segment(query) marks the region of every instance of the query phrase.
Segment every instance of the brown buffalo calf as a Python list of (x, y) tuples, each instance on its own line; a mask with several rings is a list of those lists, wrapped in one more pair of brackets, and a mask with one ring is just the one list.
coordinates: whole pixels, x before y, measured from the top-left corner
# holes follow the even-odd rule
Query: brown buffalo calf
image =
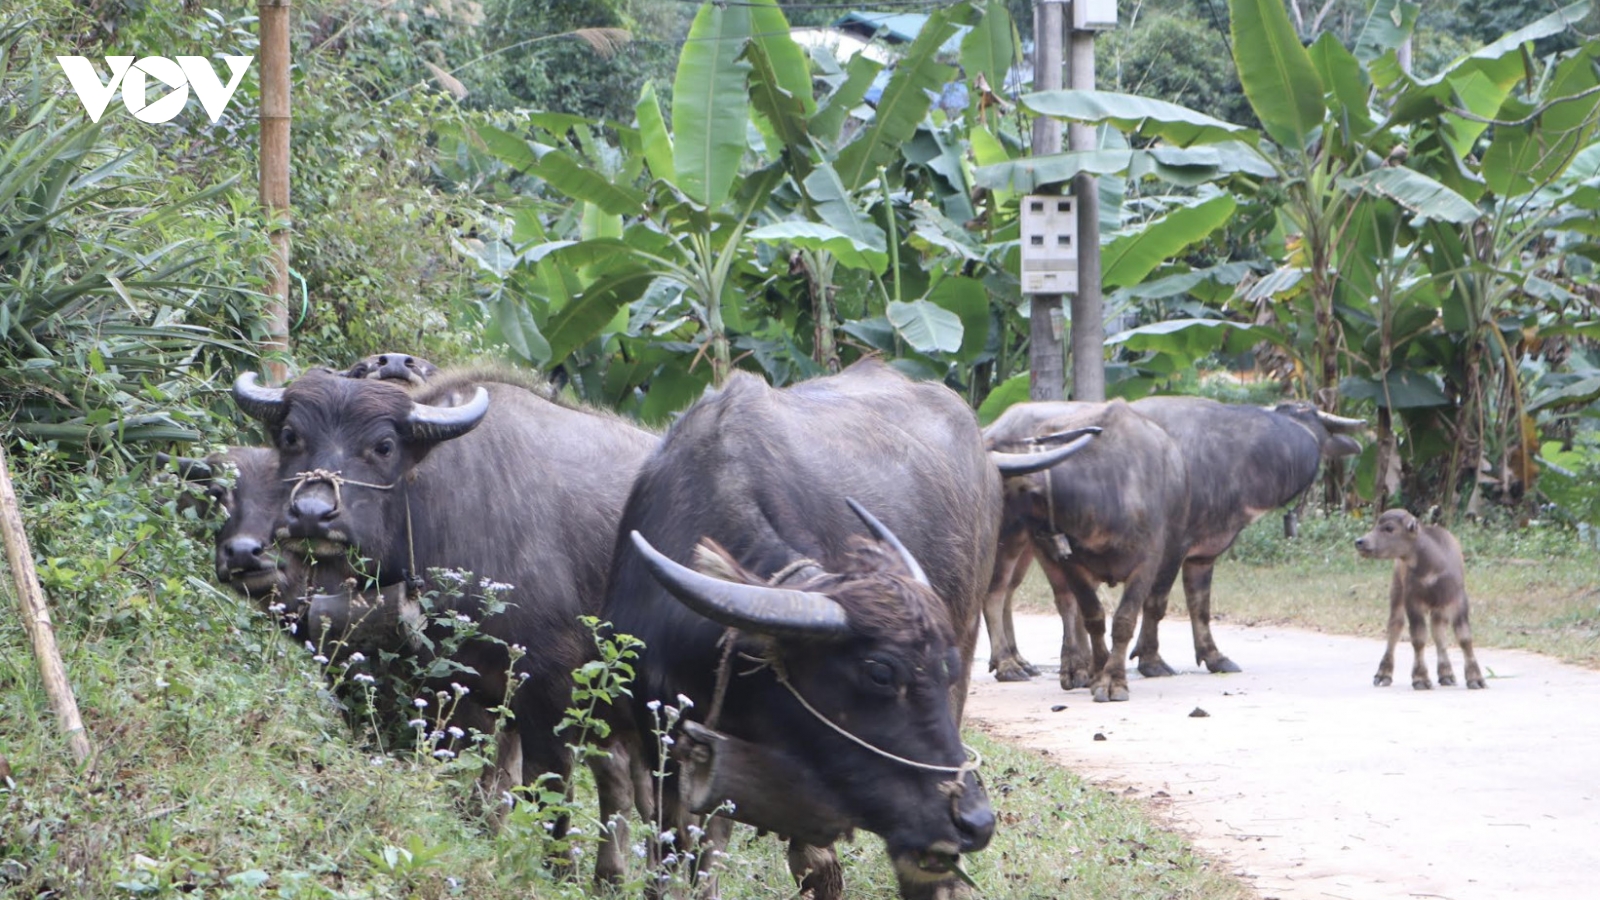
[(1464, 655), (1466, 687), (1474, 690), (1487, 687), (1473, 652), (1462, 553), (1457, 539), (1443, 527), (1419, 524), (1416, 518), (1402, 508), (1382, 512), (1371, 532), (1356, 540), (1356, 548), (1363, 558), (1395, 560), (1386, 648), (1373, 682), (1375, 686), (1389, 686), (1392, 682), (1394, 653), (1403, 621), (1408, 619), (1415, 657), (1412, 675), (1413, 689), (1424, 690), (1432, 688), (1423, 657), (1430, 624), (1438, 655), (1438, 681), (1442, 687), (1456, 684), (1447, 650), (1444, 627), (1448, 620)]

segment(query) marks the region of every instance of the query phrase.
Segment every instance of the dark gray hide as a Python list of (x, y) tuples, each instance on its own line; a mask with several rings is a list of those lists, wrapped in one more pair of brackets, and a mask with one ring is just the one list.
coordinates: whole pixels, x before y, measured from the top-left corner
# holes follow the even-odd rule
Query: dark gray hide
[[(838, 374), (775, 391), (755, 376), (736, 373), (722, 390), (709, 392), (676, 423), (641, 472), (624, 514), (604, 614), (618, 630), (644, 639), (633, 711), (648, 728), (653, 700), (676, 706), (680, 693), (695, 702), (687, 716), (702, 720), (711, 705), (724, 625), (696, 613), (665, 590), (628, 537), (635, 530), (665, 556), (689, 567), (703, 537), (719, 543), (752, 581), (792, 572), (783, 586), (825, 595), (844, 608), (846, 625), (822, 615), (809, 639), (805, 629), (740, 628), (740, 651), (781, 660), (795, 689), (821, 714), (877, 748), (920, 762), (955, 767), (964, 761), (958, 728), (984, 589), (992, 566), (1001, 497), (999, 473), (987, 457), (972, 411), (940, 384), (913, 383), (877, 362), (862, 362)], [(862, 748), (816, 720), (776, 679), (771, 667), (730, 679), (717, 731), (791, 761), (794, 780), (769, 789), (787, 793), (797, 784), (828, 786), (831, 802), (850, 824), (884, 836), (906, 895), (921, 895), (948, 884), (948, 872), (928, 862), (987, 845), (995, 821), (986, 797), (970, 774), (956, 804), (939, 789), (953, 774), (915, 769)], [(801, 847), (790, 850), (792, 872), (820, 897), (833, 897), (838, 884), (836, 859)], [(893, 548), (870, 539), (847, 497), (881, 520), (925, 570), (932, 589), (919, 585)], [(678, 789), (668, 785), (669, 821), (676, 821)], [(755, 823), (783, 833), (784, 822)]]
[[(1096, 701), (1128, 699), (1125, 659), (1140, 612), (1158, 595), (1164, 597), (1176, 579), (1186, 548), (1182, 534), (1188, 515), (1188, 484), (1182, 452), (1166, 432), (1120, 399), (1104, 403), (1037, 402), (1011, 405), (983, 434), (991, 449), (1019, 448), (1040, 437), (1079, 427), (1098, 426), (1103, 431), (1087, 448), (1046, 472), (1008, 480), (996, 564), (984, 613), (991, 642), (991, 666), (1002, 681), (1024, 680), (1035, 673), (1018, 652), (1011, 620), (1011, 598), (1031, 559), (1037, 559), (1051, 583), (1063, 624), (1061, 688), (1090, 687)], [(1125, 585), (1113, 621), (1111, 649), (1105, 644), (1105, 615), (1095, 589), (1100, 584)]]
[[(312, 371), (277, 393), (243, 378), (234, 390), (243, 407), (268, 423), (279, 454), (279, 478), (317, 470), (339, 473), (342, 484), (313, 479), (299, 486), (286, 509), (282, 540), (304, 542), (314, 556), (337, 561), (354, 556), (363, 576), (380, 585), (394, 584), (413, 572), (425, 578), (421, 590), (437, 594), (436, 607), (482, 618), (485, 580), (505, 584), (505, 612), (482, 619), (482, 630), (503, 642), (527, 647), (514, 675), (526, 681), (511, 699), (522, 756), (522, 781), (529, 784), (542, 772), (570, 775), (571, 755), (553, 729), (570, 703), (571, 671), (589, 658), (593, 643), (577, 616), (598, 612), (620, 512), (635, 472), (658, 438), (615, 416), (562, 406), (543, 398), (514, 375), (477, 372), (445, 373), (410, 393), (389, 381), (353, 379)], [(507, 692), (508, 653), (502, 644), (483, 640), (463, 646), (454, 659), (476, 671), (443, 678), (436, 690), (457, 681), (471, 690), (458, 710), (459, 723), (488, 731)], [(602, 815), (628, 806), (626, 776), (619, 785), (601, 778)], [(486, 391), (487, 411), (465, 431), (458, 412), (479, 398)], [(464, 586), (435, 575), (437, 569), (470, 571), (475, 578)]]
[(256, 601), (265, 609), (276, 603), (292, 604), (306, 586), (306, 570), (292, 554), (280, 554), (273, 542), (288, 490), (278, 479), (276, 452), (269, 448), (232, 447), (223, 453), (212, 454), (202, 460), (156, 454), (163, 468), (172, 461), (181, 479), (204, 486), (209, 504), (205, 516), (222, 516), (214, 538), (214, 565), (218, 581), (243, 596)]
[[(1219, 651), (1210, 630), (1210, 593), (1214, 561), (1230, 547), (1241, 530), (1261, 516), (1296, 499), (1313, 482), (1322, 459), (1359, 454), (1361, 447), (1348, 433), (1365, 427), (1357, 420), (1329, 419), (1307, 403), (1283, 403), (1271, 410), (1253, 406), (1225, 404), (1198, 397), (1150, 397), (1132, 403), (1134, 409), (1161, 425), (1181, 447), (1190, 476), (1190, 499), (1183, 581), (1197, 660), (1213, 672), (1237, 672), (1240, 668)], [(1159, 658), (1157, 628), (1166, 610), (1164, 594), (1147, 610), (1135, 654), (1141, 659), (1140, 670), (1172, 670)]]

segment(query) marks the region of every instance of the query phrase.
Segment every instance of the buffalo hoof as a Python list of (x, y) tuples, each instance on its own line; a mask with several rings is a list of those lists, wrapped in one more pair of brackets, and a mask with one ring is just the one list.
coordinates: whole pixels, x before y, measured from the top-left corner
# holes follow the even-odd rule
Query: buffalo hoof
[(1486, 681), (1480, 676), (1468, 676), (1466, 683), (1467, 689), (1487, 689)]
[(1376, 687), (1387, 687), (1392, 685), (1392, 676), (1380, 673), (1374, 676), (1372, 684)]
[(1029, 677), (1037, 676), (1041, 674), (1041, 669), (1037, 666), (1024, 660), (1021, 660), (1022, 667)]
[(1433, 686), (1431, 682), (1426, 678), (1414, 678), (1412, 684), (1414, 690), (1422, 691), (1423, 690), (1431, 690)]
[(1129, 700), (1129, 691), (1127, 685), (1107, 684), (1102, 683), (1094, 685), (1091, 689), (1091, 694), (1093, 701), (1098, 703), (1107, 702), (1124, 702)]
[(1239, 673), (1243, 671), (1238, 665), (1225, 656), (1219, 656), (1214, 660), (1206, 660), (1205, 665), (1210, 672), (1219, 674), (1228, 673)]
[(1071, 690), (1089, 687), (1091, 683), (1090, 673), (1085, 669), (1077, 669), (1069, 671), (1063, 668), (1059, 681), (1062, 690)]
[(1177, 672), (1158, 655), (1145, 655), (1140, 657), (1140, 662), (1137, 668), (1142, 676), (1149, 678), (1175, 676)]
[(1456, 684), (1456, 680), (1453, 674), (1449, 673), (1440, 673), (1438, 677), (1438, 684), (1442, 687), (1449, 686), (1453, 686)]
[(1025, 667), (1012, 660), (1007, 660), (1000, 663), (996, 670), (995, 679), (1000, 682), (1024, 682), (1029, 680), (1031, 676)]

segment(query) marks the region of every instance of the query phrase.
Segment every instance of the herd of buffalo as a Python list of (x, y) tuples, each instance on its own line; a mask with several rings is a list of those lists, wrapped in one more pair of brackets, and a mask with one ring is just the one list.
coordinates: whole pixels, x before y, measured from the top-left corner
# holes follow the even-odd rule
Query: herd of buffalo
[[(492, 796), (548, 773), (571, 776), (570, 736), (557, 732), (571, 699), (572, 673), (597, 653), (586, 615), (642, 640), (631, 697), (609, 712), (608, 753), (591, 757), (602, 821), (622, 823), (630, 812), (682, 829), (676, 848), (716, 849), (735, 820), (788, 837), (791, 874), (817, 900), (843, 894), (834, 840), (859, 828), (883, 837), (904, 898), (960, 893), (959, 856), (989, 843), (996, 820), (959, 729), (981, 615), (991, 639), (991, 666), (1002, 681), (1038, 674), (1016, 650), (1010, 600), (1031, 558), (1045, 570), (1063, 620), (1061, 687), (1088, 687), (1097, 701), (1128, 700), (1127, 658), (1147, 677), (1174, 674), (1160, 654), (1156, 631), (1180, 572), (1198, 661), (1214, 672), (1239, 671), (1211, 638), (1211, 568), (1249, 522), (1300, 497), (1324, 459), (1355, 454), (1361, 423), (1291, 402), (1269, 409), (1190, 398), (1016, 404), (985, 430), (958, 395), (939, 384), (914, 382), (875, 360), (779, 390), (746, 373), (705, 394), (661, 435), (610, 413), (565, 402), (532, 376), (504, 369), (441, 370), (408, 354), (381, 354), (341, 372), (317, 368), (276, 389), (245, 373), (232, 389), (239, 408), (266, 428), (271, 444), (174, 462), (185, 479), (202, 482), (226, 517), (215, 536), (217, 578), (277, 614), (298, 641), (428, 658), (448, 646), (451, 675), (427, 686), (459, 698), (449, 712), (453, 726), (494, 734), (502, 706), (514, 713), (495, 735), (497, 762), (483, 778)], [(1450, 683), (1440, 622), (1449, 619), (1466, 654), (1468, 686), (1483, 686), (1471, 648), (1454, 538), (1392, 511), (1358, 545), (1363, 555), (1398, 557), (1388, 650), (1375, 683), (1388, 684), (1401, 613), (1410, 614), (1419, 688), (1424, 618), (1432, 609), (1442, 683)], [(596, 879), (620, 880), (627, 835), (617, 823), (597, 849)], [(483, 640), (441, 642), (439, 613), (477, 618)], [(1097, 585), (1124, 585), (1108, 642)], [(652, 734), (661, 703), (683, 710), (671, 736)], [(1436, 575), (1454, 547), (1455, 582)], [(649, 773), (666, 768), (669, 784), (657, 791)], [(689, 828), (691, 817), (716, 812), (704, 829)]]

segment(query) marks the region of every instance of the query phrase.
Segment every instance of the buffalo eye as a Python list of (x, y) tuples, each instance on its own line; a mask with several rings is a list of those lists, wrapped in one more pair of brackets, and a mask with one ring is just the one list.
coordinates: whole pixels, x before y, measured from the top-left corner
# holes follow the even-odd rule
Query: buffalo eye
[(868, 681), (872, 684), (879, 687), (890, 688), (895, 686), (895, 676), (893, 668), (887, 664), (876, 660), (866, 660), (863, 664), (864, 673)]
[(280, 432), (279, 437), (280, 447), (284, 450), (295, 450), (299, 448), (300, 444), (300, 440), (298, 435), (293, 428), (285, 426)]
[(373, 449), (375, 454), (381, 458), (387, 458), (392, 454), (395, 448), (395, 444), (393, 440), (389, 438), (384, 438), (377, 443)]

